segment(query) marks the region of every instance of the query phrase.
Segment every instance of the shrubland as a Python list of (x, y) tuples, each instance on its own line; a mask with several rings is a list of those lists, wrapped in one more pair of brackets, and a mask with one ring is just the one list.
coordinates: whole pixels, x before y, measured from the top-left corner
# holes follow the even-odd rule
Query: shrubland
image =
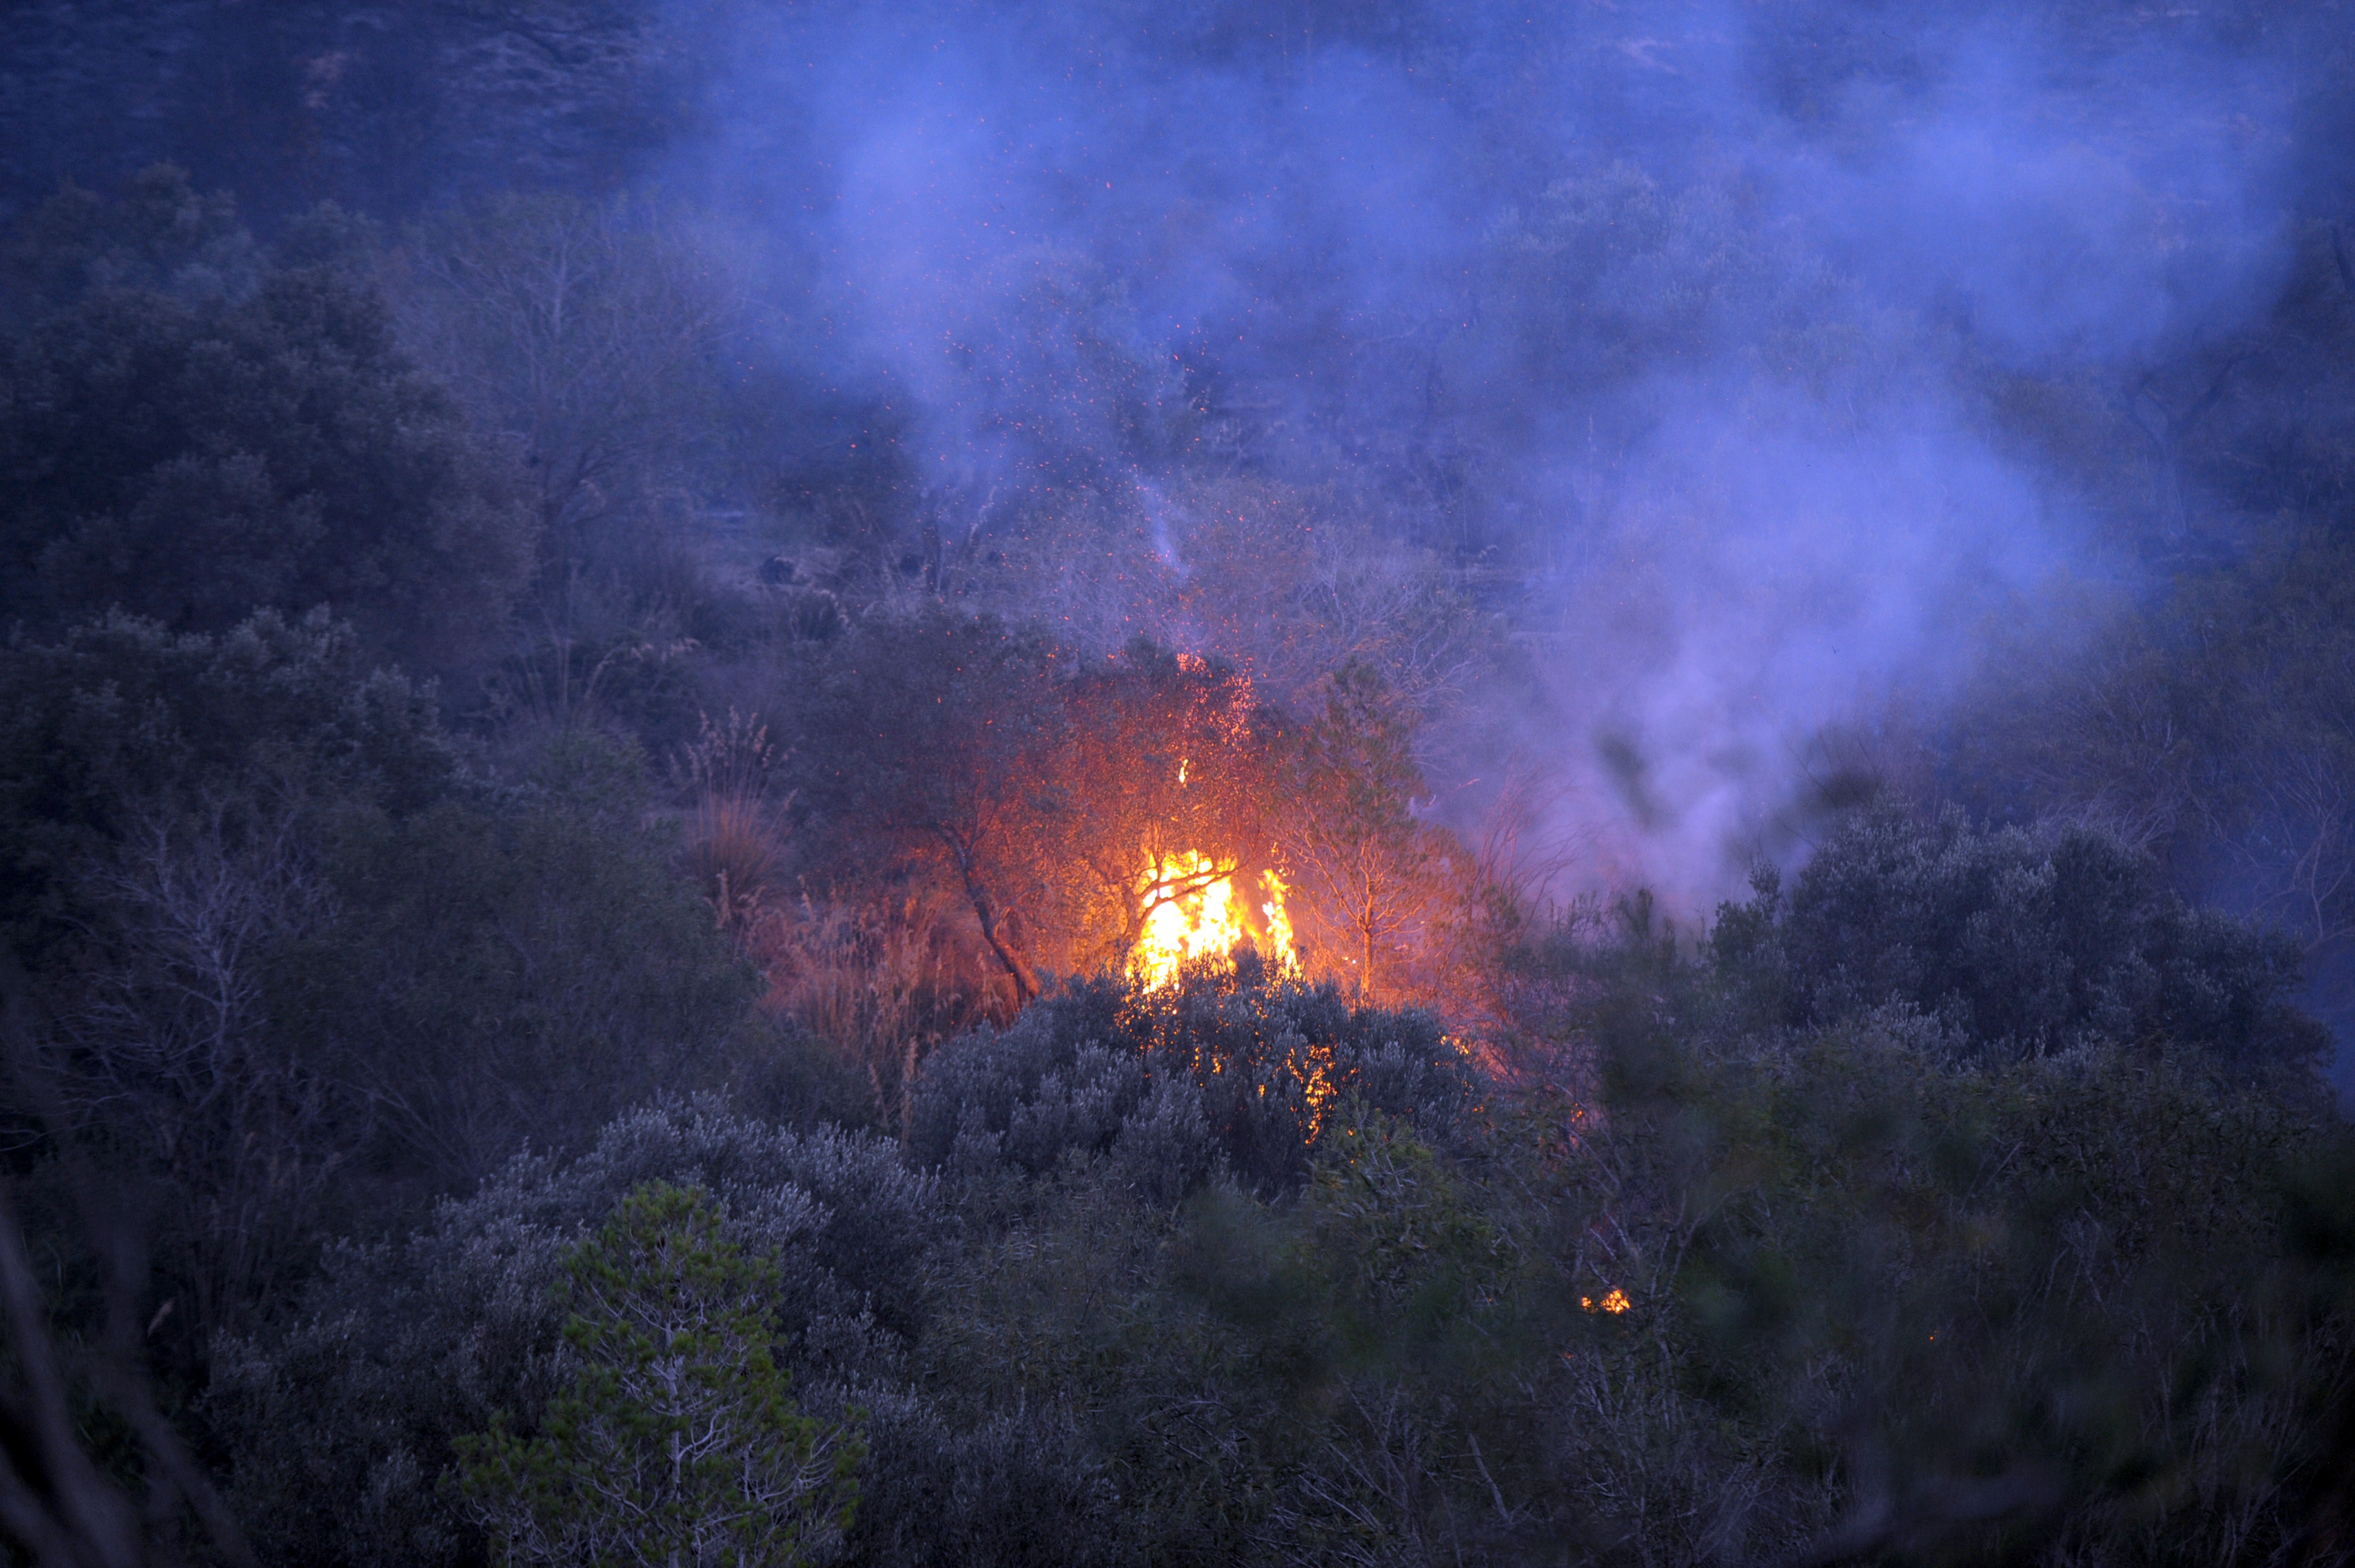
[[(1020, 454), (1039, 485), (944, 501), (869, 407), (823, 458), (776, 459), (765, 390), (728, 368), (760, 320), (709, 216), (581, 196), (464, 203), (393, 234), (325, 208), (260, 237), (167, 168), (111, 198), (69, 191), (31, 217), (9, 250), (0, 500), (0, 903), (9, 1094), (0, 1111), (0, 1528), (27, 1561), (1035, 1563), (2338, 1562), (2355, 1547), (2355, 1151), (2318, 1073), (2329, 1037), (2307, 1011), (2346, 940), (2342, 545), (2320, 512), (2116, 613), (2065, 659), (2009, 669), (1913, 773), (1859, 778), (1749, 893), (1696, 920), (1633, 888), (1558, 905), (1503, 831), (1473, 847), (1441, 824), (1429, 765), (1476, 694), (1501, 701), (1534, 658), (1504, 585), (1554, 563), (1482, 553), (1476, 487), (1424, 451), (1319, 472), (1198, 368), (1148, 355), (1117, 283), (1049, 248), (988, 277), (951, 352), (1068, 376), (1007, 375), (973, 441)], [(1525, 387), (1636, 421), (1651, 363), (1710, 346), (1811, 387), (1883, 387), (1955, 326), (1887, 314), (1785, 228), (1747, 229), (1735, 193), (1615, 165), (1548, 184), (1487, 235), (1473, 284), (1493, 301), (1424, 383), (1455, 419)], [(2187, 418), (2165, 453), (2108, 452), (2119, 412), (2083, 386), (1979, 367), (1975, 394), (2105, 475), (2119, 508), (2225, 462)], [(1291, 901), (1240, 945), (1148, 976), (1133, 960), (1159, 906), (1219, 883)], [(2328, 496), (2327, 431), (2246, 483), (2267, 497)], [(2336, 331), (2307, 277), (2271, 333)], [(2267, 429), (2273, 381), (2231, 413)]]
[[(282, 1327), (226, 1345), (202, 1413), (236, 1458), (229, 1498), (294, 1560), (466, 1560), (480, 1539), (452, 1476), (470, 1434), (544, 1432), (581, 1359), (561, 1334), (563, 1259), (647, 1181), (701, 1190), (719, 1234), (776, 1273), (760, 1305), (799, 1408), (867, 1445), (845, 1552), (875, 1562), (1603, 1561), (1849, 1554), (2208, 1562), (2310, 1542), (2335, 1457), (2328, 1425), (2350, 1380), (2344, 1136), (2306, 1107), (2218, 1081), (2200, 1061), (2082, 1038), (2054, 1051), (1964, 1053), (1932, 1018), (1887, 1002), (1827, 1025), (1709, 1038), (1659, 1006), (1657, 961), (1625, 938), (1584, 949), (1601, 1093), (1582, 1098), (1484, 1072), (1425, 1016), (1373, 1009), (1255, 970), (1198, 974), (1166, 994), (1078, 986), (933, 1056), (905, 1146), (871, 1135), (790, 1132), (703, 1102), (624, 1116), (579, 1162), (526, 1159), (404, 1242), (343, 1248)], [(1692, 997), (1724, 979), (1688, 955)]]

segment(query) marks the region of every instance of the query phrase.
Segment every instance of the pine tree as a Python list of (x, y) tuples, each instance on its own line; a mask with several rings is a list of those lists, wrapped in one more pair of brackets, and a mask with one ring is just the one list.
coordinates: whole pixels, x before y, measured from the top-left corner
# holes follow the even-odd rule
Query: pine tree
[(803, 1415), (790, 1399), (762, 1302), (778, 1287), (774, 1263), (748, 1257), (725, 1234), (725, 1216), (701, 1190), (656, 1182), (639, 1189), (566, 1262), (573, 1311), (564, 1337), (581, 1364), (570, 1388), (552, 1401), (539, 1434), (526, 1439), (509, 1430), (503, 1413), (488, 1433), (459, 1440), (458, 1486), (502, 1563), (680, 1567), (797, 1563), (848, 1529), (858, 1498), (854, 1473), (866, 1451), (858, 1431)]

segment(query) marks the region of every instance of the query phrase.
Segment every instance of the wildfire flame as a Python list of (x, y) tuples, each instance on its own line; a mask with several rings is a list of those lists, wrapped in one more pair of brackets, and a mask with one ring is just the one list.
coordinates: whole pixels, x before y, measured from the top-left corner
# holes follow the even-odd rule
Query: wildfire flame
[[(1156, 855), (1142, 878), (1138, 890), (1146, 912), (1142, 930), (1128, 957), (1131, 976), (1152, 989), (1171, 984), (1185, 963), (1229, 957), (1237, 946), (1248, 942), (1279, 970), (1296, 968), (1292, 923), (1284, 903), (1289, 888), (1273, 868), (1262, 872), (1258, 885), (1265, 896), (1253, 912), (1235, 886), (1238, 870), (1194, 849)], [(1176, 775), (1179, 788), (1187, 786), (1190, 759), (1180, 758)]]
[(1184, 964), (1207, 958), (1227, 958), (1237, 945), (1249, 942), (1276, 968), (1289, 968), (1296, 965), (1291, 923), (1284, 905), (1286, 885), (1273, 869), (1263, 873), (1258, 882), (1265, 897), (1254, 912), (1236, 888), (1236, 873), (1195, 850), (1158, 857), (1146, 875), (1141, 890), (1148, 906), (1142, 933), (1129, 956), (1130, 974), (1150, 988), (1169, 985)]
[(1275, 870), (1270, 868), (1262, 877), (1262, 886), (1269, 898), (1260, 905), (1268, 945), (1267, 955), (1277, 967), (1286, 969), (1296, 967), (1297, 960), (1294, 944), (1292, 923), (1286, 910), (1285, 898), (1289, 889)]

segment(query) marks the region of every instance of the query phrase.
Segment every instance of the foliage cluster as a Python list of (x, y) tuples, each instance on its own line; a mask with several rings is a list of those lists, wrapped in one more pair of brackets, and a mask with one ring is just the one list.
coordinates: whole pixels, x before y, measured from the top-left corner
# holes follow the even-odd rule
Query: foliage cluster
[(1209, 965), (1174, 989), (1141, 990), (1099, 978), (1040, 1001), (1001, 1032), (986, 1028), (932, 1056), (914, 1102), (907, 1145), (911, 1160), (943, 1171), (982, 1207), (1018, 1200), (1002, 1189), (1005, 1175), (1049, 1179), (1070, 1158), (1104, 1157), (1144, 1203), (1170, 1205), (1211, 1179), (1273, 1194), (1295, 1187), (1348, 1115), (1374, 1111), (1408, 1120), (1433, 1140), (1450, 1140), (1478, 1094), (1480, 1076), (1433, 1018), (1354, 1004), (1331, 984), (1313, 987), (1273, 976), (1252, 956), (1229, 969)]
[[(1316, 693), (1321, 711), (1291, 722), (1237, 668), (1135, 640), (1112, 659), (1091, 659), (1037, 628), (934, 607), (911, 617), (871, 615), (827, 650), (794, 725), (828, 742), (798, 759), (793, 775), (812, 869), (843, 888), (921, 879), (967, 907), (974, 932), (1002, 970), (1016, 1006), (1039, 997), (1046, 973), (1085, 975), (1124, 964), (1154, 906), (1192, 888), (1164, 869), (1178, 851), (1196, 851), (1209, 863), (1197, 880), (1234, 878), (1243, 886), (1277, 866), (1301, 879), (1299, 939), (1312, 973), (1344, 975), (1373, 995), (1391, 998), (1431, 983), (1414, 965), (1445, 912), (1449, 841), (1412, 815), (1427, 792), (1414, 757), (1415, 717), (1369, 665), (1347, 665)], [(875, 848), (890, 847), (896, 859), (877, 866)]]
[(856, 1511), (855, 1473), (864, 1451), (856, 1435), (797, 1413), (774, 1358), (775, 1337), (765, 1317), (779, 1278), (773, 1263), (748, 1258), (724, 1233), (722, 1218), (702, 1192), (655, 1183), (630, 1194), (602, 1230), (565, 1257), (572, 1312), (562, 1336), (576, 1369), (571, 1384), (549, 1403), (542, 1436), (525, 1441), (496, 1419), (491, 1434), (457, 1440), (458, 1484), (495, 1556), (509, 1560), (668, 1564), (722, 1561), (794, 1563), (835, 1542)]
[[(709, 1082), (760, 1029), (746, 1013), (752, 979), (654, 837), (615, 828), (592, 781), (606, 742), (553, 749), (522, 787), (499, 787), (475, 772), (426, 688), (366, 663), (355, 631), (317, 611), (295, 624), (266, 610), (215, 637), (115, 614), (50, 644), (19, 644), (0, 665), (0, 715), (11, 763), (0, 785), (0, 854), (11, 869), (5, 918), (18, 1029), (9, 1059), (19, 1117), (41, 1108), (35, 1150), (89, 1143), (156, 1215), (160, 1296), (179, 1305), (164, 1342), (184, 1367), (201, 1366), (205, 1336), (240, 1322), (304, 1271), (319, 1236), (495, 1171), (526, 1140), (574, 1147), (615, 1114), (657, 1091)], [(64, 1168), (36, 1161), (40, 1180), (64, 1180)]]
[(434, 667), (485, 654), (529, 563), (529, 528), (442, 387), (417, 370), (343, 215), (325, 209), (289, 233), (275, 256), (262, 257), (220, 198), (198, 198), (177, 170), (157, 169), (117, 204), (68, 192), (36, 217), (12, 259), (35, 283), (17, 297), (31, 317), (9, 340), (0, 391), (0, 482), (11, 497), (0, 539), (1, 613), (53, 630), (113, 608), (156, 619), (173, 632), (221, 632), (261, 606), (297, 615), (322, 604), (365, 628), (374, 649)]
[(2348, 1387), (2346, 1284), (2330, 1228), (2346, 1224), (2342, 1139), (2261, 1096), (2236, 1096), (2101, 1050), (1983, 1067), (1957, 1064), (1902, 1030), (1861, 1023), (1764, 1053), (1694, 1051), (1668, 1029), (1625, 1041), (1603, 1103), (1526, 1102), (1467, 1156), (1446, 1157), (1379, 1116), (1348, 1127), (1295, 1203), (1269, 1206), (1213, 1188), (1173, 1223), (1121, 1198), (1118, 1168), (1064, 1173), (1062, 1195), (975, 1261), (969, 1307), (934, 1328), (934, 1375), (1011, 1406), (1059, 1398), (1093, 1438), (1124, 1505), (1089, 1561), (1520, 1562), (1867, 1557), (2209, 1562), (2315, 1546), (2307, 1508), (2330, 1484), (2329, 1409)]
[[(637, 1308), (626, 1301), (567, 1339), (581, 1297), (561, 1289), (573, 1274), (621, 1271), (646, 1291), (704, 1289), (724, 1332), (771, 1348), (777, 1377), (738, 1388), (721, 1406), (757, 1395), (751, 1414), (714, 1407), (717, 1421), (799, 1422), (779, 1403), (788, 1371), (804, 1379), (804, 1402), (847, 1413), (842, 1391), (888, 1375), (931, 1313), (929, 1277), (952, 1225), (929, 1178), (908, 1170), (890, 1143), (830, 1129), (801, 1136), (702, 1103), (634, 1112), (613, 1123), (577, 1161), (525, 1156), (467, 1198), (443, 1203), (431, 1226), (402, 1240), (340, 1245), (289, 1322), (221, 1345), (205, 1419), (232, 1443), (232, 1499), (247, 1517), (266, 1520), (285, 1561), (432, 1563), (479, 1561), (486, 1529), (527, 1527), (521, 1517), (474, 1511), (463, 1489), (441, 1484), (466, 1436), (491, 1432), (501, 1412), (514, 1419), (474, 1455), (494, 1470), (480, 1478), (512, 1508), (527, 1501), (530, 1477), (496, 1468), (498, 1454), (532, 1467), (516, 1444), (627, 1443), (614, 1432), (559, 1434), (552, 1423), (568, 1409), (587, 1423), (612, 1416), (612, 1396), (578, 1381), (613, 1362), (600, 1348)], [(673, 1275), (638, 1253), (665, 1235), (690, 1258)], [(721, 1355), (713, 1375), (742, 1375), (742, 1360)], [(666, 1182), (674, 1195), (650, 1207), (642, 1193)], [(678, 1352), (708, 1364), (704, 1349)]]
[[(778, 388), (737, 351), (809, 324), (764, 316), (717, 224), (640, 200), (553, 191), (447, 204), (398, 234), (323, 207), (260, 235), (170, 167), (33, 210), (0, 258), (0, 1520), (52, 1556), (65, 1503), (144, 1484), (150, 1509), (99, 1507), (132, 1557), (244, 1556), (208, 1470), (271, 1563), (823, 1558), (868, 1563), (2336, 1562), (2355, 1548), (2355, 1157), (2318, 1096), (2305, 969), (2344, 974), (2355, 905), (2348, 549), (2350, 271), (2335, 229), (2305, 231), (2272, 315), (2152, 361), (2023, 365), (1995, 331), (1885, 308), (1792, 225), (1760, 222), (1743, 176), (1601, 162), (1553, 168), (1465, 255), (1464, 296), (1425, 320), (1304, 315), (1335, 368), (1278, 388), (1214, 345), (1156, 343), (1114, 275), (1052, 246), (1002, 256), (893, 389)], [(1516, 507), (1487, 459), (1563, 433), (1633, 453), (1698, 380), (1750, 387), (1737, 428), (1795, 389), (1828, 409), (1904, 405), (1934, 373), (2179, 579), (1944, 736), (1927, 780), (1978, 814), (1885, 804), (1832, 827), (1803, 868), (1679, 930), (1642, 892), (1555, 921), (1434, 824), (1421, 758), (1454, 699), (1521, 658), (1505, 609), (1559, 560), (1508, 547)], [(1147, 991), (1114, 979), (1180, 852), (1293, 881), (1304, 975), (1245, 951)], [(1474, 58), (1442, 23), (1316, 1), (1314, 27), (1452, 74)], [(1154, 44), (1187, 58), (1257, 59), (1259, 24), (1204, 12)], [(912, 391), (975, 459), (950, 481), (916, 463)]]
[(2349, 545), (2336, 534), (2309, 526), (2277, 536), (2228, 567), (2184, 575), (2142, 613), (2119, 619), (2085, 656), (2061, 668), (2027, 668), (2041, 700), (1978, 714), (1966, 727), (1955, 770), (1966, 798), (1987, 814), (2076, 817), (2106, 827), (2149, 854), (2174, 885), (2215, 889), (2224, 906), (2268, 923), (2296, 940), (2319, 985), (2309, 999), (2336, 1022), (2347, 1015), (2350, 934), (2355, 934), (2355, 852), (2346, 805), (2355, 798), (2355, 757), (2348, 740), (2355, 712), (2355, 607), (2347, 601)]
[[(2354, 1385), (2345, 1135), (2284, 1101), (2092, 1039), (2040, 1055), (1962, 1058), (1896, 1009), (1717, 1046), (1664, 1012), (1608, 1035), (1607, 1092), (1586, 1103), (1413, 1061), (1394, 1040), (1445, 1051), (1425, 1019), (1348, 1008), (1332, 992), (1206, 973), (1169, 995), (1076, 988), (932, 1059), (907, 1155), (881, 1140), (785, 1133), (707, 1105), (625, 1117), (578, 1164), (529, 1160), (404, 1245), (346, 1250), (291, 1334), (243, 1340), (209, 1414), (243, 1456), (238, 1498), (309, 1561), (460, 1560), (473, 1527), (442, 1474), (572, 1410), (559, 1280), (593, 1227), (652, 1179), (703, 1187), (718, 1200), (667, 1200), (743, 1256), (774, 1259), (762, 1328), (812, 1421), (862, 1424), (858, 1511), (841, 1544), (851, 1561), (1440, 1563), (1812, 1556), (2209, 1562), (2321, 1548), (2336, 1450), (2329, 1415)], [(1296, 1104), (1276, 1117), (1294, 1150), (1271, 1163), (1251, 1112), (1290, 1093), (1270, 1026), (1361, 1062), (1312, 1142)], [(500, 1410), (520, 1413), (513, 1435), (462, 1444)], [(1218, 1070), (1146, 1080), (1192, 1054)], [(370, 1497), (365, 1520), (320, 1498)]]
[(1738, 1017), (1772, 1029), (1821, 1028), (1891, 1008), (1916, 1015), (1964, 1059), (2044, 1055), (2102, 1040), (2190, 1052), (2239, 1077), (2306, 1070), (2328, 1047), (2327, 1038), (2294, 1004), (2303, 976), (2299, 944), (2284, 933), (2185, 905), (2158, 883), (2152, 865), (2115, 836), (2086, 827), (1974, 832), (1955, 807), (1924, 821), (1890, 807), (1858, 816), (1833, 833), (1785, 892), (1771, 868), (1757, 874), (1752, 901), (1722, 909), (1709, 933), (1710, 963)]

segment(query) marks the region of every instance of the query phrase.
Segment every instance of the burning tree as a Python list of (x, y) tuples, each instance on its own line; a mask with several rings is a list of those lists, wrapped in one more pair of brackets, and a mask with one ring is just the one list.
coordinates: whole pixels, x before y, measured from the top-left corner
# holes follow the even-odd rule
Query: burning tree
[[(1269, 829), (1274, 724), (1246, 677), (1221, 663), (1166, 650), (1139, 638), (1117, 658), (1082, 671), (1065, 694), (1075, 733), (1073, 795), (1086, 802), (1087, 820), (1073, 839), (1073, 864), (1082, 870), (1071, 915), (1086, 948), (1080, 955), (1089, 967), (1124, 967), (1145, 978), (1164, 982), (1185, 959), (1224, 956), (1246, 940), (1273, 960), (1291, 960), (1290, 927)], [(1238, 886), (1258, 886), (1268, 897), (1255, 912)]]
[(1041, 967), (1082, 971), (1134, 966), (1136, 954), (1222, 957), (1236, 941), (1252, 939), (1274, 955), (1283, 950), (1280, 892), (1269, 894), (1278, 916), (1238, 907), (1237, 880), (1271, 891), (1278, 875), (1268, 823), (1274, 729), (1245, 677), (1226, 666), (1139, 641), (1111, 659), (1082, 662), (1036, 632), (933, 609), (910, 620), (875, 620), (846, 642), (804, 718), (811, 732), (829, 739), (823, 760), (802, 773), (800, 798), (832, 869), (847, 880), (934, 881), (954, 888), (1021, 1005), (1039, 995)]
[(1062, 779), (1070, 730), (1059, 699), (1058, 648), (1044, 635), (988, 617), (965, 618), (935, 607), (911, 618), (871, 619), (845, 642), (803, 714), (806, 732), (827, 738), (822, 760), (801, 770), (799, 796), (845, 880), (934, 880), (954, 887), (974, 918), (978, 937), (1011, 983), (1018, 1007), (1039, 995), (1036, 946), (1053, 897), (1058, 853), (1074, 812)]
[[(1326, 712), (1296, 727), (1259, 699), (1250, 677), (1224, 663), (1138, 640), (1107, 659), (1077, 657), (1039, 632), (934, 607), (911, 618), (873, 618), (837, 646), (803, 716), (809, 763), (795, 782), (818, 870), (878, 896), (921, 885), (952, 893), (1020, 1007), (1040, 995), (1042, 972), (1120, 973), (1158, 987), (1188, 962), (1226, 959), (1246, 944), (1282, 971), (1309, 962), (1381, 994), (1400, 994), (1451, 887), (1452, 840), (1412, 815), (1423, 786), (1412, 759), (1412, 717), (1369, 668), (1354, 664), (1328, 681)], [(1315, 943), (1295, 945), (1295, 920)]]

